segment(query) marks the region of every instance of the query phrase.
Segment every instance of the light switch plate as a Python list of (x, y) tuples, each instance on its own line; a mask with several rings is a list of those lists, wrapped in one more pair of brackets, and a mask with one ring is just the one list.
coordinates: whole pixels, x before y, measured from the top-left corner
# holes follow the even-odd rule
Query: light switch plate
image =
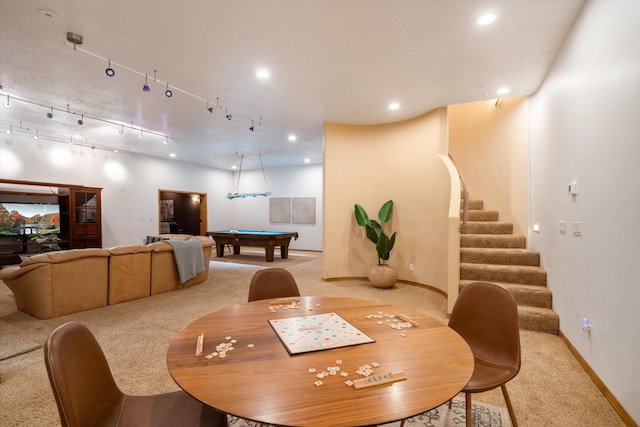
[(582, 223), (579, 221), (575, 221), (577, 222), (573, 222), (572, 227), (573, 235), (576, 236), (581, 236), (582, 234)]

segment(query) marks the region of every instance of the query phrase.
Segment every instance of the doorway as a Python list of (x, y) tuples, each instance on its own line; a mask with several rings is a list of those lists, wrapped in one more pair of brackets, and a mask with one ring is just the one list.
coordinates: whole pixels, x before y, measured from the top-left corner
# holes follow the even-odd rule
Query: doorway
[(206, 235), (207, 229), (207, 194), (163, 189), (158, 189), (158, 209), (160, 234), (177, 234)]

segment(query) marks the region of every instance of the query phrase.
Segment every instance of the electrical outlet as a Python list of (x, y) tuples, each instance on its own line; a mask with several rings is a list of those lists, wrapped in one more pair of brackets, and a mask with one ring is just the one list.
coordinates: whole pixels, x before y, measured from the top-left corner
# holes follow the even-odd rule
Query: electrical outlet
[(415, 264), (411, 263), (409, 265), (409, 271), (412, 272), (414, 271), (414, 265)]

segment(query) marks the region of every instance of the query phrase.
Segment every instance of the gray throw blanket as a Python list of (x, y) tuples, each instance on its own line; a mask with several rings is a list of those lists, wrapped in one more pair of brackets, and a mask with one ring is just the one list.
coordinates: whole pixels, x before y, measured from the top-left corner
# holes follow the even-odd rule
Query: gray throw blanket
[(200, 242), (192, 240), (166, 240), (165, 242), (172, 245), (176, 264), (181, 284), (183, 284), (190, 279), (194, 277), (205, 269), (205, 265), (202, 247)]

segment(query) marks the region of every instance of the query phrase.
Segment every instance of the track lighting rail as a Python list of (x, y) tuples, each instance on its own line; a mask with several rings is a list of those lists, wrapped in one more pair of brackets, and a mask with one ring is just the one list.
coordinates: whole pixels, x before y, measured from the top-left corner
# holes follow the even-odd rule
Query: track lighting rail
[[(179, 140), (173, 135), (171, 136), (157, 132), (152, 131), (133, 126), (133, 124), (127, 125), (106, 119), (91, 115), (74, 111), (70, 109), (69, 104), (66, 108), (60, 108), (34, 101), (14, 96), (11, 96), (11, 100), (22, 102), (42, 107), (47, 110), (46, 117), (50, 119), (54, 117), (56, 111), (71, 115), (78, 117), (77, 121), (78, 125), (84, 125), (85, 119), (89, 119), (116, 126), (122, 134), (124, 133), (124, 129), (131, 129), (140, 133), (144, 131), (145, 134), (155, 135), (162, 138), (175, 142)], [(0, 97), (9, 96), (9, 95), (0, 93)]]
[[(75, 44), (65, 40), (64, 45), (71, 47), (75, 50), (89, 55), (95, 58), (108, 63), (108, 67), (105, 71), (108, 76), (116, 75), (113, 67), (125, 70), (140, 76), (144, 81), (143, 91), (147, 92), (151, 90), (148, 84), (148, 77), (149, 73), (145, 73), (134, 69), (110, 59), (97, 54), (80, 47)], [(165, 81), (156, 78), (157, 70), (154, 70), (154, 77), (153, 81), (165, 87), (165, 96), (171, 98), (176, 93), (180, 93), (202, 102), (206, 104), (207, 111), (212, 113), (213, 109), (209, 103), (209, 98), (205, 98), (172, 85)], [(251, 112), (254, 116), (239, 116), (253, 122), (258, 122), (261, 126), (262, 116)], [(217, 103), (217, 108), (225, 107), (225, 115), (228, 120), (232, 120), (232, 116), (228, 111), (228, 107)], [(259, 115), (259, 119), (254, 118)], [(217, 100), (222, 99), (218, 96)]]

